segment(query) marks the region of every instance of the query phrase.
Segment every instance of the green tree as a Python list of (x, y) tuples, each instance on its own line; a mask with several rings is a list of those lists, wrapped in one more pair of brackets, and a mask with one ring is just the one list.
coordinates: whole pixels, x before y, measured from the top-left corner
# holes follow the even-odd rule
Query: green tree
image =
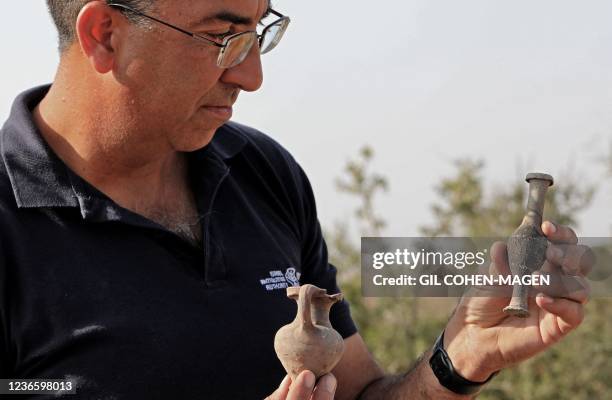
[[(385, 177), (370, 170), (374, 153), (370, 147), (364, 147), (355, 159), (349, 161), (342, 177), (336, 181), (339, 191), (358, 200), (358, 205), (352, 221), (339, 222), (330, 230), (326, 231), (331, 262), (339, 267), (339, 277), (345, 295), (351, 303), (353, 315), (362, 335), (375, 356), (388, 372), (399, 373), (407, 370), (418, 355), (430, 347), (442, 328), (456, 303), (456, 299), (378, 298), (365, 298), (361, 296), (360, 268), (360, 250), (351, 223), (357, 223), (362, 236), (376, 236), (384, 232), (385, 220), (376, 212), (375, 201), (378, 195), (387, 190), (388, 185)], [(607, 299), (595, 299), (587, 307), (588, 316), (582, 326), (561, 343), (534, 359), (500, 373), (481, 396), (485, 399), (608, 399), (612, 391), (612, 373), (606, 367), (612, 357), (612, 345), (609, 339), (612, 329), (612, 309)], [(507, 236), (519, 225), (524, 214), (526, 198), (526, 182), (519, 180), (495, 188), (487, 193), (482, 176), (484, 162), (460, 159), (456, 164), (456, 175), (444, 179), (436, 188), (439, 199), (432, 207), (434, 220), (431, 225), (420, 227), (423, 234), (429, 236)], [(545, 217), (560, 223), (576, 226), (576, 214), (589, 206), (595, 190), (593, 186), (574, 179), (569, 174), (559, 178), (548, 194)]]
[[(446, 322), (447, 317), (456, 300), (451, 299), (443, 299), (422, 304), (418, 298), (364, 298), (361, 294), (360, 265), (361, 254), (356, 235), (350, 233), (351, 222), (358, 224), (361, 236), (379, 236), (386, 224), (374, 206), (377, 196), (388, 189), (387, 179), (372, 170), (371, 163), (374, 156), (373, 150), (367, 146), (361, 149), (357, 157), (348, 161), (343, 175), (336, 180), (337, 189), (342, 193), (350, 196), (359, 201), (352, 221), (337, 222), (333, 228), (326, 232), (331, 262), (339, 267), (339, 276), (344, 294), (351, 304), (353, 316), (364, 339), (368, 344), (374, 355), (389, 372), (399, 373), (407, 370), (415, 359), (432, 344)], [(427, 318), (421, 318), (421, 315), (431, 315)]]
[[(484, 162), (466, 159), (455, 161), (457, 171), (454, 177), (446, 178), (435, 188), (441, 200), (432, 206), (434, 221), (433, 225), (421, 227), (421, 232), (427, 236), (465, 236), (482, 237), (509, 236), (521, 222), (525, 212), (527, 189), (526, 181), (518, 180), (507, 184), (499, 185), (487, 196), (483, 187), (482, 171), (484, 167)], [(595, 190), (594, 186), (583, 181), (579, 182), (572, 175), (564, 174), (547, 192), (544, 217), (564, 225), (577, 226), (576, 215), (591, 203)]]

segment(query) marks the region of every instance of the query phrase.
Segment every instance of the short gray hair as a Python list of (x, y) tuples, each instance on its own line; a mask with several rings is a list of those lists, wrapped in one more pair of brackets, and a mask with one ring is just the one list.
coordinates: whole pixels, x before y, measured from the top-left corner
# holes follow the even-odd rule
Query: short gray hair
[[(60, 52), (64, 52), (76, 39), (76, 34), (75, 30), (77, 18), (80, 11), (85, 5), (92, 0), (47, 0), (47, 5), (58, 32), (59, 40), (59, 48)], [(149, 9), (156, 0), (123, 0), (114, 2), (120, 3), (140, 11), (145, 11)], [(107, 4), (112, 1), (107, 0)]]

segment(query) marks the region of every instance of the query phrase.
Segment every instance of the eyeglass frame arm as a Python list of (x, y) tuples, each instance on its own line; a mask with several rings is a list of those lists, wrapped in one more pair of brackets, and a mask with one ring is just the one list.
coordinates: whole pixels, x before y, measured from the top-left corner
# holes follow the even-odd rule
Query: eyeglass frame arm
[[(106, 3), (110, 7), (120, 8), (151, 20), (178, 31), (195, 39), (204, 40), (220, 48), (224, 48), (227, 47), (229, 40), (237, 36), (247, 33), (257, 31), (243, 31), (229, 36), (223, 39), (223, 43), (219, 43), (206, 37), (184, 29), (144, 13), (120, 3)], [(269, 12), (280, 18), (265, 27), (261, 34), (257, 34), (257, 40), (261, 43), (261, 39), (269, 29), (280, 21), (285, 19), (290, 21), (290, 18), (270, 8)]]

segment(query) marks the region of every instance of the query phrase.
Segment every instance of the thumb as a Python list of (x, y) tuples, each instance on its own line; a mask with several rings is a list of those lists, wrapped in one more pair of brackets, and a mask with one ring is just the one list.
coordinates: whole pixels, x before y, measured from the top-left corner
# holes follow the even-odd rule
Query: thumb
[(507, 246), (504, 242), (498, 241), (492, 244), (490, 251), (491, 257), (491, 264), (489, 268), (489, 273), (494, 276), (501, 275), (506, 275), (510, 273), (509, 263), (508, 262)]
[[(501, 275), (505, 276), (509, 274), (510, 270), (508, 262), (507, 245), (502, 241), (497, 241), (492, 244), (489, 252), (491, 261), (488, 267), (484, 263), (481, 269), (482, 273), (495, 278)], [(504, 301), (511, 295), (512, 288), (506, 285), (494, 284), (484, 287), (482, 285), (476, 293), (481, 293), (484, 297), (495, 298), (498, 300), (491, 303), (487, 302), (491, 305), (496, 304), (501, 300)]]

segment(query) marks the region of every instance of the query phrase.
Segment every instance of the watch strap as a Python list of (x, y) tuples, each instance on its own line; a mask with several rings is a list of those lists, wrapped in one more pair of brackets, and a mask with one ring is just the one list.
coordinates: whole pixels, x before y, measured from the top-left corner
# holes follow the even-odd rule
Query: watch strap
[(493, 373), (485, 382), (476, 382), (468, 380), (459, 374), (455, 369), (444, 347), (444, 330), (435, 342), (432, 355), (429, 361), (430, 366), (434, 374), (437, 378), (440, 384), (449, 390), (457, 394), (466, 395), (475, 394), (499, 372)]

